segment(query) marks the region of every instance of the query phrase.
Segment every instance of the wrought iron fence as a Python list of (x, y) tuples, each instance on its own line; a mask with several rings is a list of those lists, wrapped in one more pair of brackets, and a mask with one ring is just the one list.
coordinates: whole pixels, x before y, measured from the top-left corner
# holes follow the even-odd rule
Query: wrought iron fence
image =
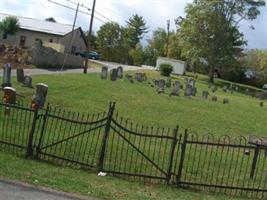
[(110, 104), (108, 111), (89, 115), (67, 111), (59, 108), (53, 108), (48, 105), (46, 109), (33, 110), (24, 105), (12, 105), (0, 103), (0, 149), (6, 149), (25, 154), (27, 156), (61, 164), (76, 165), (119, 176), (125, 176), (148, 180), (155, 182), (163, 182), (185, 188), (225, 193), (231, 195), (248, 196), (254, 198), (266, 198), (267, 190), (267, 147), (260, 142), (255, 145), (249, 143), (248, 139), (244, 137), (233, 138), (228, 136), (220, 137), (209, 135), (200, 136), (187, 131), (181, 131), (178, 126), (172, 129), (150, 127), (146, 127), (132, 122), (119, 116), (115, 111), (115, 103)]

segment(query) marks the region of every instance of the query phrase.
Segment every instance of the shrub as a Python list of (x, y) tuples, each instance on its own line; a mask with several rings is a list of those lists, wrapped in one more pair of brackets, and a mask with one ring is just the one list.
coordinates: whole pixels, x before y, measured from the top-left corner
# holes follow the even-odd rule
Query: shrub
[(173, 69), (172, 65), (171, 65), (167, 63), (162, 63), (164, 64), (161, 64), (159, 69), (161, 74), (161, 75), (166, 76), (170, 76), (170, 75), (173, 70)]

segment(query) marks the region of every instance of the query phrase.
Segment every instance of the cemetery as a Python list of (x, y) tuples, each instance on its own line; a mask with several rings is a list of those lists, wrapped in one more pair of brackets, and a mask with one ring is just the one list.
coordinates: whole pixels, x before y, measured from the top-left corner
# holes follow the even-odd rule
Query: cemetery
[[(239, 180), (232, 177), (233, 173), (238, 173), (242, 176), (249, 174), (242, 179), (243, 184), (247, 184), (255, 177), (254, 184), (262, 189), (262, 182), (258, 168), (265, 170), (266, 146), (265, 132), (267, 128), (262, 122), (267, 116), (264, 95), (258, 91), (251, 96), (252, 87), (249, 95), (238, 90), (232, 91), (233, 86), (220, 80), (214, 85), (209, 85), (204, 77), (178, 76), (164, 77), (155, 71), (143, 70), (128, 72), (124, 72), (121, 66), (110, 70), (106, 67), (102, 67), (101, 74), (97, 73), (88, 75), (72, 74), (36, 75), (32, 77), (24, 74), (23, 69), (17, 69), (17, 77), (10, 77), (10, 64), (5, 64), (4, 69), (4, 76), (2, 80), (3, 96), (3, 102), (1, 106), (4, 111), (0, 116), (0, 126), (5, 127), (9, 119), (13, 120), (12, 130), (23, 138), (18, 144), (26, 150), (25, 155), (30, 158), (35, 154), (39, 159), (54, 163), (56, 161), (50, 158), (62, 159), (66, 162), (87, 166), (112, 174), (139, 176), (146, 178), (162, 179), (166, 182), (185, 186), (190, 181), (200, 185), (199, 178), (205, 176), (204, 183), (215, 184), (215, 177), (221, 175), (219, 170), (206, 172), (210, 165), (204, 164), (215, 160), (213, 169), (220, 169), (222, 165), (228, 166), (232, 165), (236, 167), (227, 171), (226, 175), (222, 175), (222, 184), (226, 184), (229, 189), (235, 184), (239, 186)], [(224, 161), (214, 157), (216, 144), (220, 148), (222, 157), (235, 157)], [(199, 159), (197, 169), (200, 175), (194, 175), (194, 167), (195, 157), (200, 157), (208, 154), (209, 159)], [(238, 165), (242, 166), (243, 162), (253, 165), (245, 170), (236, 171)], [(30, 129), (20, 131), (21, 124), (17, 120), (22, 119), (25, 111), (25, 118), (23, 124)], [(248, 193), (252, 197), (264, 197), (264, 193)], [(184, 168), (190, 168), (184, 173), (188, 174), (187, 179), (179, 170)], [(203, 150), (212, 144), (214, 146), (208, 152)], [(232, 154), (228, 154), (227, 148), (233, 148)], [(3, 136), (11, 142), (12, 138), (4, 134)], [(26, 112), (31, 113), (32, 118), (27, 118)], [(101, 141), (108, 144), (101, 147)], [(189, 188), (195, 189), (197, 188), (188, 184)], [(139, 139), (134, 139), (131, 134), (135, 135)], [(24, 106), (23, 110), (19, 111), (20, 106)], [(128, 162), (121, 162), (126, 159), (130, 158)], [(89, 113), (99, 113), (91, 115), (85, 116)], [(228, 187), (230, 175), (230, 181), (232, 185)], [(141, 165), (140, 172), (136, 171)], [(120, 170), (123, 164), (124, 171)], [(238, 152), (244, 152), (241, 156)], [(93, 153), (91, 147), (95, 148)], [(111, 134), (108, 138), (106, 134)], [(111, 145), (107, 141), (112, 141)], [(144, 142), (144, 146), (139, 145)], [(186, 148), (186, 144), (191, 147)], [(200, 149), (198, 145), (203, 145)], [(176, 150), (181, 148), (181, 152)], [(84, 160), (85, 155), (88, 159)], [(185, 156), (185, 160), (181, 159)]]

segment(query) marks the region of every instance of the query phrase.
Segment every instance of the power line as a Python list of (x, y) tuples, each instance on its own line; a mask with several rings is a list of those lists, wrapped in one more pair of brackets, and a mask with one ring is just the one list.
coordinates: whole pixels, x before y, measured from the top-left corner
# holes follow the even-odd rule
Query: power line
[[(97, 11), (95, 11), (95, 13), (104, 18), (107, 20), (111, 21), (112, 22), (116, 22), (111, 19), (105, 16), (99, 12)], [(91, 11), (91, 8), (88, 7), (83, 4), (82, 4), (79, 6), (85, 8), (90, 11)], [(71, 3), (76, 5), (76, 3), (70, 0), (65, 0)]]
[[(46, 0), (48, 1), (59, 6), (66, 8), (71, 10), (76, 11), (76, 9), (72, 7), (59, 3), (51, 0)], [(81, 11), (79, 10), (78, 12), (91, 16), (91, 14), (87, 12)], [(95, 16), (95, 18), (103, 23), (105, 23), (107, 22)]]

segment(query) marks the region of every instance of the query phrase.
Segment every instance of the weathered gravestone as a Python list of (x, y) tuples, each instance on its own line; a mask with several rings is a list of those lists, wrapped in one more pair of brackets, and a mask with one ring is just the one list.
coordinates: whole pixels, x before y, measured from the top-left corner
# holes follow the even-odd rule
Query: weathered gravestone
[(113, 68), (115, 69), (111, 69), (110, 72), (110, 80), (112, 81), (116, 81), (117, 79), (117, 69)]
[[(16, 90), (14, 88), (10, 87), (6, 87), (2, 90), (4, 90), (4, 94), (3, 103), (10, 104), (15, 104), (16, 102)], [(5, 115), (9, 115), (10, 113), (10, 108), (9, 106), (5, 106)]]
[(5, 64), (4, 63), (3, 70), (3, 77), (2, 88), (7, 87), (11, 87), (11, 64), (9, 63)]
[(101, 79), (107, 79), (108, 75), (108, 67), (104, 66), (103, 65), (101, 72)]
[(42, 83), (38, 83), (36, 86), (36, 92), (33, 98), (32, 107), (32, 108), (36, 109), (38, 108), (42, 108), (44, 106), (46, 99), (48, 90), (48, 86), (47, 85)]
[(127, 80), (131, 82), (132, 84), (134, 81), (133, 76), (132, 75), (126, 74), (126, 76)]
[(203, 91), (202, 92), (202, 98), (207, 99), (208, 99), (209, 93), (209, 92), (205, 90)]
[(187, 84), (184, 91), (184, 96), (189, 97), (191, 97), (193, 92), (193, 90), (192, 85), (188, 84)]
[(228, 90), (227, 86), (223, 86), (223, 89), (221, 89), (225, 92), (227, 92), (227, 88)]
[(170, 96), (174, 95), (175, 96), (179, 96), (180, 86), (180, 82), (179, 81), (175, 81), (173, 90), (172, 91), (170, 95)]
[(223, 104), (229, 104), (229, 99), (225, 98), (223, 100)]
[(260, 107), (263, 107), (264, 106), (264, 102), (260, 102)]
[(213, 102), (217, 102), (218, 99), (217, 96), (212, 96), (212, 100)]
[(158, 94), (163, 93), (164, 93), (165, 87), (165, 80), (161, 79), (160, 81), (159, 79), (159, 82), (157, 90)]
[(196, 88), (195, 87), (196, 80), (194, 79), (189, 79), (188, 84), (192, 86), (192, 88)]
[(120, 65), (117, 69), (117, 76), (119, 79), (123, 78), (123, 69)]
[(24, 83), (24, 77), (25, 79), (24, 75), (24, 71), (23, 68), (17, 68), (16, 70), (17, 78), (17, 82), (22, 83)]
[(171, 78), (168, 78), (166, 82), (166, 87), (169, 88), (171, 87), (171, 82), (172, 82)]
[(24, 78), (24, 85), (27, 87), (32, 88), (33, 87), (32, 84), (32, 77), (28, 75), (27, 74)]
[(142, 73), (135, 73), (135, 79), (139, 82), (143, 82), (143, 78), (142, 75), (143, 77)]

